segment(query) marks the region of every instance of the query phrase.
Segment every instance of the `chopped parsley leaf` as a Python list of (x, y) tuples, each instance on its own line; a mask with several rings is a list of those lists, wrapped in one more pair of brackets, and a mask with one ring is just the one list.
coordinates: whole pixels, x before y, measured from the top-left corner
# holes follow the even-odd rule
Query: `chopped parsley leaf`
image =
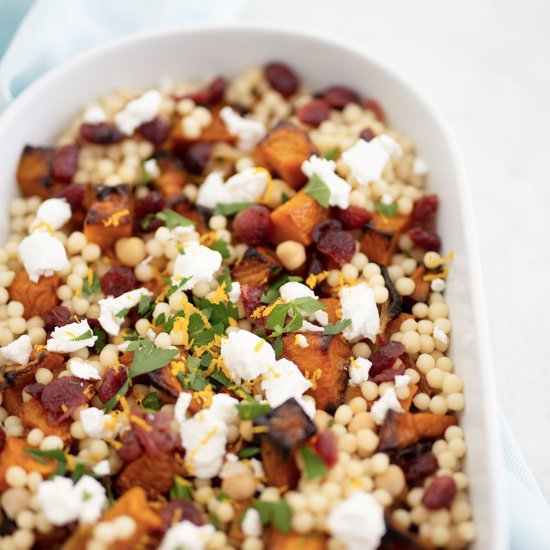
[(325, 183), (324, 181), (315, 174), (309, 179), (309, 180), (304, 189), (306, 194), (310, 196), (316, 200), (322, 207), (327, 208), (329, 207), (330, 191), (329, 187)]

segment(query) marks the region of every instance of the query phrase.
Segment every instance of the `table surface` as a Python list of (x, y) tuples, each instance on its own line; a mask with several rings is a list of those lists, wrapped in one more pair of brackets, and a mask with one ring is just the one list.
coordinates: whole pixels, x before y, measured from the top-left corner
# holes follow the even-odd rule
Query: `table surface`
[(550, 422), (547, 387), (550, 383), (550, 371), (546, 369), (543, 351), (549, 335), (550, 323), (543, 309), (549, 305), (545, 291), (550, 290), (550, 259), (543, 253), (545, 239), (550, 233), (550, 184), (547, 180), (549, 171), (550, 131), (548, 102), (550, 97), (550, 74), (548, 70), (550, 2), (536, 0), (526, 4), (507, 0), (444, 2), (437, 0), (343, 0), (336, 2), (313, 0), (252, 0), (244, 18), (251, 21), (301, 27), (343, 37), (397, 69), (406, 77), (425, 90), (447, 119), (461, 147), (471, 183), (494, 355), (495, 381), (500, 402), (520, 447), (546, 498), (550, 500), (550, 439), (547, 435)]

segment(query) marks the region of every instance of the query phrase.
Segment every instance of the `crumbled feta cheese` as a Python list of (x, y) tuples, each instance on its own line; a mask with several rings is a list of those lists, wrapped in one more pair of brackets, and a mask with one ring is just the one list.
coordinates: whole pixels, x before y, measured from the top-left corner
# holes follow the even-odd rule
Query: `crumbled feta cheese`
[(99, 106), (91, 106), (84, 112), (83, 117), (83, 122), (89, 124), (99, 124), (106, 121), (107, 117), (105, 111)]
[[(281, 299), (285, 302), (289, 302), (297, 299), (306, 297), (318, 300), (318, 298), (312, 289), (302, 283), (291, 281), (282, 285), (279, 290)], [(318, 310), (311, 315), (304, 311), (298, 308), (298, 312), (306, 318), (314, 320), (324, 326), (328, 323), (328, 316), (326, 312), (322, 310)]]
[(276, 361), (275, 352), (269, 343), (251, 332), (240, 329), (230, 333), (227, 338), (222, 340), (221, 347), (221, 356), (234, 382), (238, 383), (242, 380), (249, 381), (265, 373), (270, 366), (274, 365)]
[(174, 406), (174, 417), (178, 424), (183, 423), (186, 419), (186, 414), (191, 401), (192, 397), (191, 393), (185, 392), (181, 392), (178, 397)]
[(237, 304), (241, 299), (241, 286), (239, 282), (235, 281), (231, 283), (231, 289), (227, 294), (229, 299), (233, 304)]
[(444, 279), (440, 278), (435, 278), (431, 283), (431, 290), (435, 292), (442, 292), (444, 291), (446, 287), (446, 283)]
[(372, 365), (371, 361), (365, 358), (361, 357), (356, 357), (351, 363), (349, 370), (349, 386), (358, 386), (367, 381), (369, 376), (370, 369)]
[(394, 388), (390, 387), (384, 393), (372, 406), (370, 411), (372, 416), (376, 423), (380, 425), (384, 422), (387, 413), (390, 409), (399, 412), (403, 410), (395, 392)]
[(427, 163), (420, 157), (416, 157), (414, 160), (412, 169), (413, 175), (422, 176), (424, 176), (428, 174), (429, 170)]
[(40, 276), (51, 276), (55, 272), (65, 270), (69, 265), (66, 252), (62, 243), (48, 232), (44, 231), (34, 231), (32, 234), (24, 238), (20, 244), (18, 250), (19, 256), (29, 277), (32, 282), (38, 282)]
[(212, 281), (216, 272), (220, 269), (222, 262), (222, 257), (220, 253), (205, 246), (201, 245), (194, 241), (192, 241), (184, 244), (183, 253), (178, 255), (174, 262), (172, 283), (176, 284), (183, 279), (188, 278), (190, 279), (182, 285), (181, 289), (186, 290), (190, 289), (198, 282), (203, 281), (208, 282)]
[(219, 114), (230, 134), (238, 136), (238, 147), (245, 151), (251, 151), (266, 134), (266, 129), (263, 123), (249, 118), (242, 117), (230, 107), (227, 106), (220, 110)]
[(106, 432), (105, 426), (107, 423), (111, 423), (113, 418), (111, 414), (106, 413), (102, 410), (95, 407), (89, 407), (81, 410), (80, 413), (80, 421), (84, 431), (89, 437), (96, 438), (101, 438), (105, 436)]
[(299, 347), (304, 348), (310, 347), (307, 340), (306, 337), (302, 334), (296, 334), (295, 337), (295, 342)]
[(128, 102), (125, 107), (114, 116), (114, 121), (118, 128), (126, 135), (132, 135), (139, 126), (152, 120), (158, 115), (161, 104), (161, 94), (156, 90), (149, 90), (139, 97)]
[(259, 512), (253, 508), (248, 508), (241, 522), (241, 528), (244, 534), (248, 537), (261, 537), (262, 533), (262, 525)]
[(382, 538), (386, 531), (386, 527), (384, 519), (384, 509), (372, 495), (364, 492), (356, 492), (333, 508), (327, 519), (327, 523), (334, 537), (340, 541), (345, 546), (346, 550), (376, 550), (379, 546)]
[(221, 393), (213, 395), (211, 404), (208, 409), (210, 413), (228, 425), (238, 422), (239, 416), (236, 406), (239, 402), (238, 400), (228, 395)]
[(124, 293), (116, 298), (110, 297), (98, 300), (100, 308), (100, 314), (98, 320), (104, 330), (109, 334), (115, 336), (119, 334), (120, 328), (125, 320), (126, 315), (124, 312), (138, 305), (143, 296), (150, 296), (153, 294), (145, 288), (140, 288)]
[(183, 521), (171, 526), (166, 532), (157, 550), (205, 550), (210, 539), (216, 530), (210, 523), (199, 527), (187, 520)]
[(436, 340), (445, 345), (447, 345), (449, 342), (448, 336), (437, 326), (434, 326), (433, 332), (433, 336)]
[(147, 175), (150, 179), (154, 179), (158, 178), (161, 174), (161, 172), (156, 159), (152, 158), (147, 160), (143, 163), (143, 168)]
[(107, 476), (111, 474), (111, 469), (109, 461), (105, 459), (99, 462), (92, 468), (92, 472), (96, 475), (101, 476)]
[(381, 196), (380, 201), (380, 203), (387, 205), (389, 205), (393, 203), (393, 199), (392, 196), (387, 193), (385, 193)]
[(278, 360), (274, 365), (268, 367), (268, 370), (262, 376), (261, 388), (264, 392), (267, 400), (273, 408), (277, 407), (290, 398), (294, 398), (299, 402), (304, 393), (311, 388), (311, 384), (304, 376), (298, 367), (294, 362), (283, 358)]
[(208, 175), (199, 189), (196, 204), (209, 208), (214, 208), (219, 204), (227, 204), (245, 202), (250, 202), (254, 203), (258, 202), (266, 190), (270, 180), (270, 176), (266, 169), (253, 167), (239, 172), (232, 176), (224, 183), (221, 173), (215, 172)]
[(62, 526), (77, 520), (82, 524), (94, 523), (98, 520), (107, 503), (106, 490), (97, 480), (90, 476), (84, 474), (75, 485), (71, 479), (57, 476), (50, 480), (43, 481), (38, 487), (37, 496), (42, 512), (50, 523), (57, 526)]
[(69, 364), (69, 369), (72, 374), (76, 377), (85, 380), (100, 380), (101, 378), (97, 369), (88, 362), (76, 357), (72, 358)]
[(93, 347), (97, 339), (89, 325), (87, 320), (71, 323), (62, 327), (58, 327), (51, 333), (51, 337), (47, 340), (46, 347), (48, 351), (64, 353), (70, 353), (88, 347)]
[(350, 184), (344, 179), (339, 176), (335, 173), (336, 165), (335, 161), (324, 159), (313, 154), (309, 159), (303, 162), (301, 168), (303, 173), (310, 178), (315, 175), (322, 180), (329, 189), (330, 193), (329, 202), (329, 206), (336, 206), (340, 208), (345, 209), (349, 207), (349, 196), (352, 189)]
[(68, 222), (72, 215), (71, 207), (65, 199), (55, 198), (48, 199), (41, 203), (36, 213), (35, 219), (31, 227), (32, 230), (41, 224), (46, 224), (45, 227), (39, 227), (39, 229), (48, 230), (47, 227), (55, 230), (59, 229)]
[(387, 163), (392, 157), (396, 157), (402, 155), (403, 151), (400, 145), (392, 138), (386, 134), (382, 134), (368, 142), (362, 139), (358, 140), (355, 145), (342, 153), (342, 158), (344, 162), (350, 169), (352, 174), (360, 185), (367, 185), (369, 182), (379, 180)]
[(408, 386), (411, 381), (411, 377), (408, 375), (396, 375), (395, 378), (394, 382), (395, 384), (395, 388), (400, 388)]
[(343, 332), (344, 337), (351, 342), (355, 342), (363, 338), (367, 338), (373, 342), (380, 329), (380, 320), (378, 310), (372, 289), (365, 283), (361, 283), (357, 285), (342, 288), (339, 293), (342, 309), (342, 318), (351, 320), (351, 325), (345, 328)]
[(28, 363), (33, 346), (29, 335), (23, 335), (6, 346), (0, 348), (0, 356), (6, 360), (17, 364), (24, 365)]

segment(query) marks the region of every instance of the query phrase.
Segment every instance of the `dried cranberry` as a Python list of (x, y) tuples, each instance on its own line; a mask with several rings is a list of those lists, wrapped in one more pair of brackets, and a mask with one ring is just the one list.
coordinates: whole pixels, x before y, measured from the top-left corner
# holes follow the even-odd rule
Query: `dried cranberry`
[(132, 270), (126, 267), (120, 267), (112, 267), (101, 279), (100, 282), (101, 288), (105, 295), (117, 297), (126, 292), (133, 290), (137, 287), (137, 281)]
[[(180, 440), (179, 432), (173, 429), (171, 416), (165, 410), (154, 414), (149, 414), (138, 411), (132, 411), (131, 420), (133, 430), (140, 444), (148, 455), (158, 457), (161, 453), (174, 450), (179, 444)], [(133, 422), (132, 417), (138, 417), (148, 425), (150, 429), (146, 429), (141, 422)]]
[(215, 78), (210, 84), (201, 90), (187, 96), (200, 105), (213, 105), (222, 101), (223, 99), (227, 82), (225, 78), (220, 76)]
[(427, 195), (415, 200), (412, 215), (412, 219), (417, 223), (428, 228), (433, 228), (435, 222), (435, 218), (437, 213), (439, 200), (437, 195)]
[(73, 320), (71, 312), (67, 307), (63, 306), (56, 306), (45, 311), (42, 316), (44, 321), (46, 330), (51, 331), (58, 327), (61, 327), (72, 322)]
[(298, 108), (296, 113), (300, 121), (304, 124), (316, 127), (329, 118), (330, 112), (330, 105), (322, 99), (314, 99)]
[(392, 367), (395, 362), (405, 351), (405, 347), (401, 342), (391, 341), (382, 346), (374, 355), (371, 360), (372, 364), (369, 374), (371, 378), (379, 374), (383, 371)]
[(261, 205), (253, 205), (243, 210), (237, 214), (233, 223), (233, 229), (238, 238), (244, 242), (252, 246), (257, 246), (265, 243), (269, 241), (273, 228), (269, 209)]
[(372, 140), (375, 136), (374, 132), (371, 129), (367, 128), (361, 132), (359, 137), (364, 140), (368, 142)]
[(341, 266), (345, 263), (350, 261), (355, 252), (355, 238), (347, 231), (338, 230), (336, 231), (328, 231), (323, 233), (316, 244), (317, 250)]
[(41, 396), (41, 403), (45, 410), (48, 418), (53, 424), (58, 424), (69, 417), (78, 406), (88, 403), (93, 396), (93, 387), (89, 382), (73, 377), (63, 377), (55, 380), (44, 387)]
[(343, 86), (331, 86), (324, 91), (323, 97), (334, 109), (342, 109), (349, 103), (359, 103), (359, 96), (355, 91)]
[(388, 368), (382, 371), (378, 374), (373, 376), (369, 374), (369, 380), (372, 380), (377, 383), (387, 382), (395, 380), (395, 376), (404, 374), (406, 370), (406, 365), (401, 362), (398, 367), (394, 368)]
[(372, 99), (366, 99), (363, 103), (364, 108), (373, 112), (378, 120), (385, 122), (386, 119), (385, 112), (377, 101)]
[(200, 512), (197, 508), (191, 501), (182, 499), (174, 499), (167, 503), (163, 508), (160, 514), (164, 524), (164, 529), (166, 530), (176, 522), (180, 522), (186, 520), (198, 526), (203, 525), (204, 521)]
[(78, 162), (79, 148), (78, 144), (71, 144), (59, 147), (55, 151), (51, 167), (51, 171), (53, 178), (63, 183), (70, 183), (77, 169)]
[(450, 476), (440, 476), (442, 477), (437, 477), (430, 483), (423, 496), (421, 502), (423, 506), (430, 510), (435, 510), (443, 508), (449, 505), (455, 496), (457, 490), (455, 480)]
[(146, 140), (152, 143), (155, 147), (159, 147), (164, 142), (167, 137), (169, 132), (169, 128), (167, 123), (159, 117), (155, 117), (150, 121), (139, 126), (136, 131), (142, 137)]
[(250, 317), (257, 308), (261, 306), (261, 297), (263, 293), (263, 289), (259, 286), (243, 283), (241, 286), (241, 297), (246, 316)]
[(164, 210), (166, 205), (164, 197), (159, 191), (153, 191), (141, 198), (136, 200), (134, 207), (134, 217), (136, 225), (141, 231), (153, 231), (162, 225), (162, 221), (151, 217), (155, 214)]
[(356, 206), (350, 206), (346, 209), (336, 209), (336, 215), (339, 221), (341, 221), (343, 225), (346, 229), (359, 229), (365, 226), (372, 218), (372, 214), (366, 209)]
[(4, 449), (6, 438), (6, 434), (3, 428), (1, 426), (0, 429), (0, 452)]
[(336, 231), (342, 229), (342, 224), (338, 220), (331, 218), (323, 221), (317, 224), (314, 228), (312, 234), (312, 238), (314, 242), (318, 242), (322, 235), (323, 234), (328, 231)]
[(60, 190), (53, 193), (52, 198), (62, 198), (66, 200), (69, 204), (73, 210), (81, 206), (83, 201), (86, 189), (86, 186), (81, 184), (71, 184), (64, 188)]
[(140, 444), (136, 435), (132, 429), (129, 429), (122, 432), (120, 436), (120, 441), (122, 445), (117, 452), (118, 456), (125, 462), (130, 462), (134, 460), (143, 454), (143, 449)]
[(104, 403), (112, 399), (123, 386), (127, 379), (127, 369), (123, 366), (119, 366), (108, 369), (105, 373), (98, 391), (98, 395), (101, 401)]
[(437, 460), (434, 454), (430, 451), (412, 458), (402, 466), (407, 483), (414, 485), (420, 483), (427, 477), (435, 473), (438, 468)]
[(45, 386), (44, 384), (36, 383), (29, 385), (25, 387), (25, 392), (32, 397), (36, 399), (40, 400), (43, 391)]
[(330, 429), (325, 429), (320, 432), (313, 445), (314, 449), (319, 455), (328, 467), (334, 466), (338, 460), (338, 441), (334, 432)]
[(105, 145), (117, 143), (123, 140), (126, 136), (115, 126), (109, 123), (104, 122), (102, 123), (93, 124), (85, 123), (80, 126), (80, 133), (83, 139), (89, 142), (102, 145)]
[(286, 64), (279, 62), (272, 62), (267, 65), (265, 69), (266, 77), (270, 85), (284, 97), (287, 98), (293, 95), (298, 89), (300, 82), (298, 77), (294, 71)]
[(204, 142), (199, 141), (191, 144), (184, 153), (183, 162), (186, 169), (193, 174), (201, 175), (205, 169), (210, 157), (213, 147), (212, 143)]
[(408, 235), (415, 245), (427, 251), (439, 251), (441, 246), (441, 239), (435, 232), (428, 230), (420, 228), (413, 228), (408, 231)]

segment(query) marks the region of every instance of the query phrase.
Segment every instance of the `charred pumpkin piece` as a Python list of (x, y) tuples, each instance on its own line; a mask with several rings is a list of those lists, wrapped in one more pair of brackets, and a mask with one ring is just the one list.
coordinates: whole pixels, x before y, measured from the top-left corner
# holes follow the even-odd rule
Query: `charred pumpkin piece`
[(382, 539), (379, 550), (427, 550), (435, 547), (428, 541), (426, 547), (419, 537), (419, 536), (409, 531), (407, 532), (402, 531), (393, 526), (390, 522), (387, 522), (387, 529), (385, 534)]
[(300, 476), (299, 470), (297, 466), (293, 455), (285, 456), (273, 442), (264, 437), (260, 446), (262, 463), (266, 475), (267, 485), (277, 487), (292, 488), (296, 487)]
[(162, 493), (169, 491), (173, 484), (173, 478), (177, 475), (183, 475), (185, 471), (183, 460), (172, 452), (165, 452), (154, 457), (144, 453), (124, 467), (118, 476), (115, 483), (115, 489), (120, 492), (124, 492), (133, 487), (140, 487), (146, 491), (151, 497), (157, 496)]
[(153, 186), (157, 189), (167, 198), (173, 197), (181, 195), (183, 187), (187, 181), (187, 175), (181, 161), (166, 151), (159, 151), (154, 156), (157, 162), (160, 172), (160, 176), (154, 179)]
[(35, 383), (35, 373), (38, 368), (46, 368), (56, 374), (62, 370), (64, 365), (64, 360), (63, 355), (51, 352), (42, 349), (33, 351), (26, 365), (5, 365), (0, 368), (0, 388), (3, 392), (3, 405), (9, 413), (19, 415), (23, 404), (22, 393), (25, 387)]
[(303, 332), (309, 346), (303, 348), (296, 343), (294, 334), (285, 335), (282, 340), (283, 346), (282, 356), (295, 363), (306, 377), (316, 377), (316, 389), (310, 389), (307, 393), (315, 398), (318, 409), (333, 411), (344, 401), (348, 378), (349, 359), (351, 355), (351, 345), (340, 335), (324, 335), (318, 332)]
[(240, 262), (232, 271), (232, 280), (239, 282), (241, 284), (246, 284), (260, 286), (272, 281), (280, 272), (282, 268), (281, 264), (274, 253), (268, 249), (261, 247), (254, 248), (250, 246), (245, 252)]
[(271, 214), (271, 218), (274, 230), (272, 237), (272, 241), (277, 244), (289, 240), (297, 241), (306, 246), (310, 245), (313, 241), (312, 234), (315, 227), (321, 222), (328, 218), (328, 210), (324, 208), (312, 197), (306, 194), (302, 191), (295, 195), (286, 202), (275, 209)]
[(95, 201), (90, 205), (84, 224), (84, 232), (88, 241), (99, 245), (104, 252), (110, 250), (118, 239), (131, 236), (133, 223), (129, 185), (120, 185), (111, 187), (98, 187)]
[(322, 310), (327, 313), (328, 317), (329, 323), (334, 324), (338, 322), (341, 318), (341, 304), (339, 299), (334, 297), (330, 297), (326, 298), (324, 297), (320, 300), (327, 306)]
[(409, 411), (411, 406), (412, 406), (412, 401), (414, 397), (418, 391), (418, 386), (415, 384), (409, 384), (409, 394), (407, 398), (403, 399), (399, 399), (401, 406), (402, 407), (404, 411)]
[(302, 163), (316, 153), (316, 148), (308, 137), (307, 133), (288, 121), (282, 121), (270, 130), (263, 140), (259, 143), (255, 153), (282, 179), (292, 187), (297, 190), (306, 183), (307, 179), (301, 168)]
[(437, 439), (443, 436), (447, 428), (458, 423), (457, 417), (446, 415), (437, 415), (429, 413), (412, 413), (398, 412), (390, 410), (387, 415), (383, 425), (381, 426), (379, 435), (380, 439), (379, 450), (383, 452), (399, 450), (426, 439), (430, 440)]
[(26, 440), (12, 437), (7, 437), (4, 448), (0, 454), (0, 491), (5, 491), (8, 487), (5, 481), (5, 474), (9, 467), (16, 465), (21, 467), (27, 472), (37, 471), (45, 477), (53, 473), (56, 468), (56, 461), (45, 457), (43, 463), (35, 459), (23, 449), (30, 448)]
[(266, 550), (327, 550), (327, 537), (321, 534), (301, 535), (294, 533), (284, 533), (275, 529), (271, 528), (265, 533), (266, 543)]
[(415, 289), (413, 293), (406, 300), (411, 303), (411, 306), (418, 302), (422, 302), (427, 303), (428, 301), (431, 289), (431, 285), (430, 281), (425, 281), (424, 277), (426, 274), (426, 268), (422, 265), (415, 270), (411, 277), (415, 283)]
[(71, 437), (70, 431), (71, 421), (70, 419), (64, 421), (57, 425), (55, 425), (48, 420), (45, 410), (39, 400), (32, 398), (22, 404), (21, 415), (22, 424), (27, 432), (35, 428), (40, 429), (46, 435), (56, 435), (64, 441), (68, 441)]
[(164, 394), (170, 398), (176, 399), (183, 390), (183, 387), (178, 379), (172, 372), (170, 365), (164, 367), (155, 371), (150, 372), (147, 376), (151, 384)]
[(396, 252), (399, 238), (403, 232), (407, 230), (411, 224), (410, 216), (399, 214), (392, 217), (383, 215), (379, 212), (375, 212), (370, 222), (364, 227), (363, 231), (364, 235), (361, 241), (361, 251), (367, 255), (369, 260), (386, 266), (390, 264), (392, 255)]
[(186, 218), (194, 222), (196, 231), (201, 235), (206, 233), (209, 231), (207, 217), (205, 211), (199, 206), (190, 204), (185, 196), (181, 195), (174, 198), (169, 202), (169, 208)]
[(25, 320), (35, 316), (43, 316), (44, 312), (58, 305), (59, 301), (56, 292), (60, 284), (60, 279), (57, 274), (47, 277), (42, 277), (35, 283), (31, 281), (25, 271), (17, 271), (14, 280), (8, 289), (9, 293), (9, 299), (12, 301), (17, 301), (22, 303), (24, 307), (24, 314)]
[(390, 324), (400, 315), (402, 308), (402, 298), (398, 291), (396, 290), (390, 277), (387, 268), (383, 265), (379, 265), (387, 289), (389, 293), (389, 299), (382, 305), (380, 317), (380, 332), (386, 334), (386, 327)]
[(49, 198), (53, 190), (53, 182), (50, 175), (51, 167), (54, 155), (54, 148), (38, 147), (26, 145), (22, 152), (16, 174), (16, 178), (23, 196), (30, 196), (37, 195), (44, 199)]

